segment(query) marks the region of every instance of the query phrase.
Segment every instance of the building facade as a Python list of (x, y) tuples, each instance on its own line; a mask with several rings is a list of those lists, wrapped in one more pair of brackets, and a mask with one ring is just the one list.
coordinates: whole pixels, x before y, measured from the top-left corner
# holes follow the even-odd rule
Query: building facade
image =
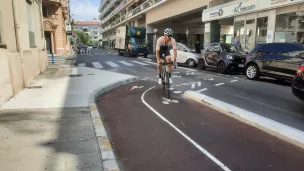
[(1, 70), (0, 75), (0, 105), (29, 85), (29, 84), (38, 74), (46, 69), (48, 61), (45, 48), (42, 19), (42, 2), (39, 0), (1, 0), (0, 11), (0, 66)]
[(90, 36), (92, 41), (98, 41), (102, 39), (101, 32), (102, 31), (101, 22), (97, 20), (93, 20), (91, 21), (75, 21), (74, 24), (74, 30), (77, 31), (82, 31), (86, 33)]
[(205, 24), (205, 35), (206, 43), (212, 41), (218, 41), (221, 39), (227, 39), (223, 37), (220, 29), (224, 23), (230, 26), (231, 32), (230, 36), (234, 37), (239, 36), (241, 40), (242, 47), (247, 51), (252, 50), (256, 45), (261, 43), (282, 42), (304, 42), (304, 4), (303, 0), (237, 0), (231, 1), (222, 4), (218, 4), (203, 11), (202, 20)]
[(69, 17), (68, 0), (42, 0), (43, 27), (45, 36), (45, 41), (47, 53), (50, 54), (54, 53), (56, 55), (62, 55), (66, 54), (70, 52), (70, 47), (67, 35), (66, 25), (69, 21)]
[(304, 9), (303, 0), (190, 0), (101, 0), (99, 10), (103, 29), (103, 42), (106, 48), (115, 48), (116, 28), (123, 25), (138, 26), (143, 26), (147, 28), (147, 33), (146, 38), (150, 53), (154, 53), (156, 39), (163, 34), (164, 28), (171, 27), (174, 31), (174, 37), (177, 41), (185, 44), (192, 49), (198, 40), (203, 47), (212, 42), (218, 42), (233, 43), (236, 36), (240, 36), (242, 47), (247, 51), (252, 50), (256, 44), (262, 43), (279, 42), (304, 42), (304, 27)]

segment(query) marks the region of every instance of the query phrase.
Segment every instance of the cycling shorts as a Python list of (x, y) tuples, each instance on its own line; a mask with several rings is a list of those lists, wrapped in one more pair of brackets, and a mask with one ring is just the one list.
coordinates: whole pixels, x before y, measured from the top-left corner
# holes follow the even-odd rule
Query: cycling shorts
[[(160, 58), (161, 58), (170, 57), (171, 59), (171, 56), (169, 48), (167, 45), (161, 45), (160, 47), (159, 54)], [(163, 56), (164, 54), (164, 57)]]

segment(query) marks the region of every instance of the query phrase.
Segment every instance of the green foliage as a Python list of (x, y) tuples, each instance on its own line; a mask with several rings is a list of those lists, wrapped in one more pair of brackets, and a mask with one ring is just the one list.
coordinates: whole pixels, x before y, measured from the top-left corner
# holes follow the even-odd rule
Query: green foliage
[(90, 43), (91, 39), (91, 38), (87, 33), (80, 31), (76, 31), (77, 37), (77, 43), (88, 44)]

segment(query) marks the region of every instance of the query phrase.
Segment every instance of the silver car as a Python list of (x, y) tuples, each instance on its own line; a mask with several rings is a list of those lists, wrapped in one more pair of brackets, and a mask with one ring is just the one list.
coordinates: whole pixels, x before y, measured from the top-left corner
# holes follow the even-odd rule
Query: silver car
[[(195, 53), (196, 52), (185, 45), (181, 43), (177, 43), (177, 63), (180, 63), (185, 64), (190, 67), (194, 67), (198, 64), (200, 55)], [(172, 48), (170, 51), (171, 57), (173, 60), (173, 56), (174, 54)]]

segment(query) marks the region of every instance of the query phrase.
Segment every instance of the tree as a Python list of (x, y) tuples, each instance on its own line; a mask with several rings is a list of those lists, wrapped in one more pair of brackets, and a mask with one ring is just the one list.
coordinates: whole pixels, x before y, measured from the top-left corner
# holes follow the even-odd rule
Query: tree
[(80, 31), (76, 31), (77, 37), (77, 43), (88, 44), (89, 44), (91, 39), (89, 35), (87, 33)]

